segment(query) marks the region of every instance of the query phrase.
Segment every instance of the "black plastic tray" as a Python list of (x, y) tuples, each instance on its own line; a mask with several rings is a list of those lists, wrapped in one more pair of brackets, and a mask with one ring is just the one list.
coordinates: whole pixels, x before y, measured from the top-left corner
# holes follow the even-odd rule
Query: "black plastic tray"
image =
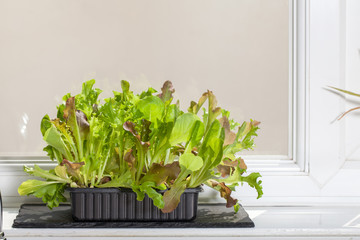
[(182, 195), (178, 207), (170, 213), (164, 213), (154, 205), (152, 200), (146, 195), (143, 201), (137, 201), (136, 193), (129, 189), (107, 188), (69, 188), (67, 189), (70, 193), (71, 210), (74, 221), (190, 221), (196, 218), (198, 199), (198, 195), (202, 190), (201, 186), (197, 188), (186, 189)]

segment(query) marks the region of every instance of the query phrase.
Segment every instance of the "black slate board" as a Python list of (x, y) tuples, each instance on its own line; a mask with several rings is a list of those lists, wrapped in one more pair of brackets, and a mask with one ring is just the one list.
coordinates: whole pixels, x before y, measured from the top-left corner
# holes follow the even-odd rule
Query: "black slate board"
[(246, 211), (241, 206), (238, 213), (235, 214), (232, 208), (227, 208), (223, 205), (199, 205), (196, 219), (190, 222), (75, 222), (72, 218), (70, 205), (62, 205), (50, 211), (45, 205), (27, 204), (23, 204), (20, 209), (18, 214), (13, 224), (13, 228), (247, 228), (254, 227), (254, 223), (249, 217)]

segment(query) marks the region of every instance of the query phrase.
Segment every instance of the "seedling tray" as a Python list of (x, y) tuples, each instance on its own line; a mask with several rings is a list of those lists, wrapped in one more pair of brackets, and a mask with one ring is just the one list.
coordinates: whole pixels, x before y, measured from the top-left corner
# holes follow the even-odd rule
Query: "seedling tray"
[[(189, 188), (181, 195), (180, 202), (175, 210), (169, 213), (164, 213), (153, 204), (153, 200), (146, 195), (142, 201), (137, 201), (137, 194), (130, 189), (108, 188), (70, 188), (66, 189), (70, 192), (72, 214), (74, 221), (189, 221), (196, 218), (199, 192), (201, 192), (203, 188), (199, 187), (197, 188)], [(163, 194), (165, 191), (158, 191)]]

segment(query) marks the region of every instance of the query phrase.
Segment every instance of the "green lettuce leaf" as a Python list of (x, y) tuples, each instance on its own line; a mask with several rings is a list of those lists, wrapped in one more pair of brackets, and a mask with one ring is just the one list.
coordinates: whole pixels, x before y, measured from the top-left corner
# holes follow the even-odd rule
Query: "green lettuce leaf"
[(188, 142), (191, 136), (192, 130), (196, 121), (199, 121), (200, 119), (198, 116), (192, 113), (185, 113), (178, 117), (172, 130), (169, 141), (172, 146), (174, 146), (179, 143), (186, 142)]
[(190, 153), (184, 153), (184, 154), (180, 156), (179, 161), (181, 168), (185, 168), (188, 172), (189, 171), (193, 172), (198, 170), (202, 167), (204, 163), (202, 158), (199, 156), (195, 156), (194, 154)]
[(161, 209), (164, 208), (164, 203), (162, 194), (161, 194), (154, 189), (156, 187), (154, 182), (145, 182), (140, 185), (140, 191), (147, 194), (149, 198), (151, 198), (153, 201), (154, 205)]
[(62, 137), (62, 135), (54, 125), (52, 124), (50, 128), (46, 131), (43, 138), (49, 145), (53, 147), (57, 150), (66, 158), (73, 161), (73, 156), (69, 148), (65, 143)]
[(178, 176), (174, 183), (169, 190), (165, 192), (163, 197), (164, 203), (164, 207), (161, 212), (167, 213), (172, 212), (178, 205), (180, 201), (180, 197), (185, 190), (187, 186), (188, 182), (186, 179), (191, 173), (197, 171), (202, 167), (204, 163), (202, 158), (191, 153), (185, 153), (179, 157), (179, 162), (181, 169), (181, 171)]
[(149, 96), (142, 99), (137, 103), (137, 107), (142, 114), (145, 119), (153, 123), (157, 126), (157, 120), (161, 120), (163, 117), (163, 115), (165, 108), (164, 102), (158, 97), (156, 96)]
[(180, 182), (178, 183), (173, 185), (170, 190), (166, 191), (163, 196), (164, 206), (161, 210), (164, 213), (169, 213), (176, 209), (180, 201), (181, 196), (185, 190), (187, 185), (181, 182)]
[(28, 180), (24, 182), (19, 186), (18, 191), (19, 195), (23, 196), (24, 195), (34, 195), (35, 197), (42, 198), (43, 202), (47, 204), (47, 205), (51, 210), (54, 206), (55, 207), (59, 206), (60, 202), (66, 202), (66, 198), (63, 195), (66, 184), (57, 182), (58, 181), (43, 181), (32, 179), (33, 180)]
[[(60, 174), (61, 170), (59, 168), (55, 168), (60, 175), (56, 174), (53, 174), (46, 170), (41, 169), (38, 165), (34, 165), (34, 168), (24, 166), (24, 171), (31, 175), (43, 178), (49, 180), (57, 181), (61, 183), (69, 183), (72, 181), (64, 174)], [(58, 166), (56, 167), (60, 167), (60, 168), (62, 167)]]
[(251, 187), (256, 189), (258, 195), (257, 198), (258, 198), (262, 197), (263, 193), (261, 182), (262, 184), (262, 181), (258, 179), (261, 177), (260, 173), (255, 172), (250, 174), (247, 176), (241, 176), (244, 172), (244, 170), (239, 167), (236, 167), (235, 170), (232, 175), (226, 178), (220, 180), (223, 182), (233, 187), (238, 186), (240, 182), (241, 184), (246, 183)]

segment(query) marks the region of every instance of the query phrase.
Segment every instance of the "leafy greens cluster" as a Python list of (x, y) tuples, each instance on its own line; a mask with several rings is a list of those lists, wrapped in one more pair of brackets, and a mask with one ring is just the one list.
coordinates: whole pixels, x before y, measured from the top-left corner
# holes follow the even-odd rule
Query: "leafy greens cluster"
[[(153, 201), (155, 205), (165, 213), (173, 211), (179, 203), (181, 194), (188, 188), (194, 188), (204, 184), (220, 192), (221, 197), (225, 198), (227, 202), (226, 206), (237, 210), (239, 206), (237, 199), (232, 198), (231, 194), (239, 184), (246, 183), (257, 190), (258, 198), (263, 194), (259, 172), (245, 176), (246, 166), (243, 159), (236, 157), (237, 152), (254, 148), (254, 141), (259, 122), (251, 120), (240, 125), (229, 118), (229, 112), (217, 106), (217, 99), (211, 91), (205, 92), (197, 102), (192, 101), (187, 112), (180, 111), (179, 102), (173, 103), (174, 88), (170, 81), (165, 82), (159, 94), (152, 87), (140, 94), (133, 94), (127, 81), (121, 81), (122, 92), (115, 92), (113, 97), (105, 99), (102, 105), (98, 98), (102, 90), (94, 88), (95, 79), (83, 83), (82, 92), (74, 97), (68, 94), (63, 97), (64, 103), (57, 107), (57, 119), (52, 119), (46, 114), (41, 122), (41, 130), (44, 141), (48, 144), (44, 149), (50, 158), (59, 164), (53, 169), (48, 171), (37, 166), (24, 168), (25, 172), (37, 177), (44, 178), (44, 181), (31, 179), (22, 183), (18, 189), (19, 195), (33, 195), (41, 198), (51, 209), (67, 199), (62, 195), (67, 187), (78, 188), (130, 188), (137, 193), (137, 200), (142, 201), (146, 193)], [(202, 108), (203, 112), (201, 117), (197, 116)], [(157, 190), (167, 190), (163, 195)], [(207, 100), (208, 108), (202, 107)]]

